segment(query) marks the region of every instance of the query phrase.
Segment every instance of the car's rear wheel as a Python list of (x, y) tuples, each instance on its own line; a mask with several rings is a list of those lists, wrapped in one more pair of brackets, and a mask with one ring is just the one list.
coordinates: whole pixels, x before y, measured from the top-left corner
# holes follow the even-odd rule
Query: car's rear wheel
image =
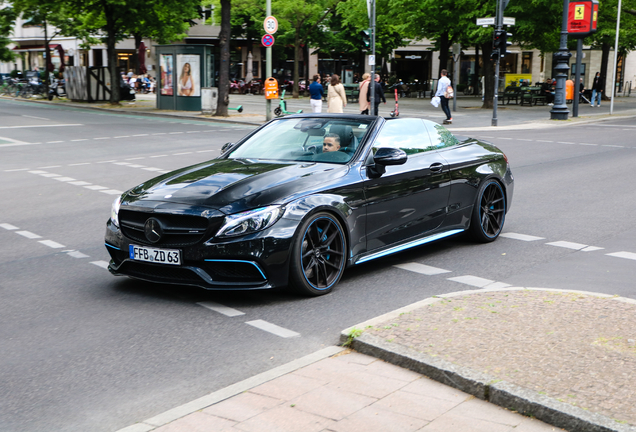
[(346, 241), (342, 227), (338, 220), (329, 213), (317, 213), (308, 218), (302, 225), (293, 244), (290, 266), (290, 287), (298, 293), (305, 295), (316, 296), (329, 293), (341, 278), (345, 267), (346, 259)]
[(473, 211), (470, 229), (472, 235), (475, 240), (482, 242), (490, 242), (495, 240), (501, 232), (504, 224), (506, 210), (505, 195), (502, 187), (498, 181), (492, 179), (484, 182), (479, 189)]

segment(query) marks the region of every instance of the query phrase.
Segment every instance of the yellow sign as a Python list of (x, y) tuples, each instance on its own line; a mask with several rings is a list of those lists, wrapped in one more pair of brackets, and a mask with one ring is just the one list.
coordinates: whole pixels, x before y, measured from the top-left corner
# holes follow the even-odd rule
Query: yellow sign
[(583, 20), (585, 16), (585, 5), (576, 5), (575, 8), (574, 19), (577, 20)]
[(597, 17), (598, 11), (594, 11), (593, 16), (593, 22), (596, 22), (597, 21)]
[(524, 85), (530, 85), (532, 78), (532, 74), (506, 74), (505, 77), (505, 87), (507, 87), (513, 85), (512, 83), (517, 86), (521, 86), (519, 81), (523, 80), (524, 81)]

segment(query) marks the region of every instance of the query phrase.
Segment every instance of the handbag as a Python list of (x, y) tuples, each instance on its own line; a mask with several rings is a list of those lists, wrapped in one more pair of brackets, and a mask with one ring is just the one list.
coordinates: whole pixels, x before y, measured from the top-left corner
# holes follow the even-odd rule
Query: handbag
[(444, 94), (444, 97), (448, 99), (452, 99), (454, 96), (454, 92), (452, 87), (450, 86), (448, 86)]
[(437, 108), (439, 106), (440, 102), (440, 98), (436, 96), (432, 98), (430, 103), (435, 107)]

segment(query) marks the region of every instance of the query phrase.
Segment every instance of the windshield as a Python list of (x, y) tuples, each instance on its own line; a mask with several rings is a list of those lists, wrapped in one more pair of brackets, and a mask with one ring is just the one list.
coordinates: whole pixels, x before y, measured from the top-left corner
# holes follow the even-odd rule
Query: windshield
[(335, 118), (291, 118), (274, 121), (252, 136), (229, 155), (229, 159), (262, 159), (292, 161), (302, 162), (306, 161), (345, 164), (352, 158), (359, 145), (370, 128), (373, 118), (366, 120)]

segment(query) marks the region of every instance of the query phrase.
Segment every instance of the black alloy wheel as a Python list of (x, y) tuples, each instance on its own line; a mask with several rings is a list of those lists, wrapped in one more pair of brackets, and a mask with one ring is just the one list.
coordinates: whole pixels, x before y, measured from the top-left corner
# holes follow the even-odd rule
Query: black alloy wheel
[(473, 211), (470, 230), (473, 236), (477, 241), (484, 242), (490, 242), (495, 240), (501, 232), (504, 224), (506, 211), (505, 196), (504, 192), (500, 184), (495, 180), (488, 180), (482, 184), (479, 190)]
[(295, 240), (290, 263), (290, 279), (291, 287), (297, 292), (304, 295), (317, 296), (329, 293), (340, 279), (343, 273), (346, 261), (346, 242), (342, 228), (337, 219), (328, 213), (317, 213), (306, 220), (301, 227)]

